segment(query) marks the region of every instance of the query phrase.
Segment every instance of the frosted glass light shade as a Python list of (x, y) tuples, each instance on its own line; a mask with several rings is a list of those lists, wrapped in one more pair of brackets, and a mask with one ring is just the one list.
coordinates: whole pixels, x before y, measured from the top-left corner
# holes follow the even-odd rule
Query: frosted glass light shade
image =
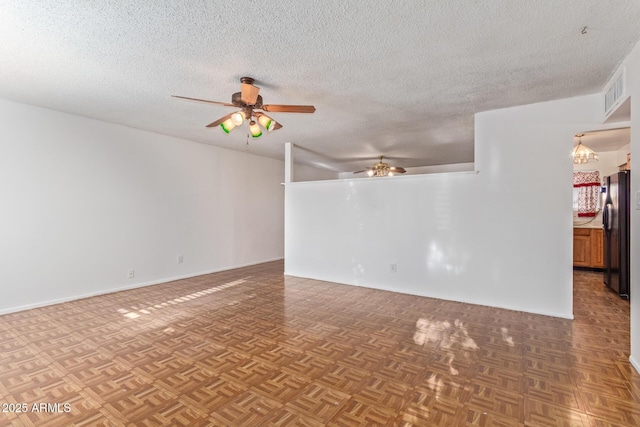
[(249, 127), (250, 133), (254, 138), (260, 137), (262, 134), (262, 132), (259, 126), (256, 122), (252, 120), (250, 123)]
[(228, 118), (230, 119), (225, 120), (220, 126), (223, 131), (228, 134), (229, 133), (236, 127), (236, 125), (233, 121), (232, 118)]
[(239, 111), (232, 114), (231, 119), (236, 126), (240, 126), (244, 121), (246, 117), (245, 116), (244, 112), (240, 111)]
[(258, 122), (269, 132), (273, 130), (275, 126), (276, 122), (268, 116), (264, 114), (261, 114), (258, 118)]

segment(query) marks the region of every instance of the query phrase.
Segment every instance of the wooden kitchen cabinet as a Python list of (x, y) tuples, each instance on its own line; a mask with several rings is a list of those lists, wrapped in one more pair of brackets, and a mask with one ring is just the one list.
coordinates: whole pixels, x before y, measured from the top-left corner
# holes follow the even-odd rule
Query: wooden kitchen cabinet
[(603, 229), (591, 229), (591, 266), (595, 268), (604, 268), (603, 245)]
[(591, 262), (590, 235), (590, 229), (584, 228), (574, 228), (573, 245), (573, 265), (580, 267), (590, 267)]
[(604, 268), (603, 255), (603, 230), (590, 228), (574, 228), (573, 249), (573, 266), (577, 267)]

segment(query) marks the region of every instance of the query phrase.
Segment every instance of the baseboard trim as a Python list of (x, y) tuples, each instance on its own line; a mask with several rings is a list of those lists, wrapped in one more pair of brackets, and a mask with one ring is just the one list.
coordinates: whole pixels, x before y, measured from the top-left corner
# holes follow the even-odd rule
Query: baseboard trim
[(640, 373), (640, 364), (635, 360), (633, 356), (630, 356), (629, 359), (631, 365), (633, 366), (637, 373)]
[(296, 272), (287, 271), (285, 266), (285, 270), (284, 274), (289, 276), (328, 282), (343, 284), (349, 286), (355, 286), (386, 291), (418, 296), (449, 301), (472, 304), (475, 305), (528, 313), (570, 320), (574, 319), (573, 314), (556, 313), (552, 312), (526, 310), (525, 308), (503, 305), (490, 305), (486, 303), (464, 299), (456, 299), (448, 298), (438, 295), (423, 293), (417, 293), (413, 291), (401, 288), (382, 286), (372, 286), (355, 283), (351, 283), (337, 280), (334, 278), (330, 278), (312, 277), (295, 273)]
[(270, 262), (280, 261), (285, 258), (275, 258), (271, 259), (215, 269), (178, 276), (133, 284), (116, 288), (77, 295), (39, 302), (15, 307), (0, 309), (0, 315), (18, 312), (41, 307), (63, 303), (101, 295), (105, 295), (118, 292), (166, 283), (179, 280), (210, 274), (242, 268)]

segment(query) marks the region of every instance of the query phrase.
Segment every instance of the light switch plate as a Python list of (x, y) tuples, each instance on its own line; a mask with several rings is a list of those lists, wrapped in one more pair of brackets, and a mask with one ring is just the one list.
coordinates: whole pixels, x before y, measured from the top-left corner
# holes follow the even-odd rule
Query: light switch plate
[(640, 191), (637, 191), (635, 194), (635, 208), (636, 210), (640, 210)]

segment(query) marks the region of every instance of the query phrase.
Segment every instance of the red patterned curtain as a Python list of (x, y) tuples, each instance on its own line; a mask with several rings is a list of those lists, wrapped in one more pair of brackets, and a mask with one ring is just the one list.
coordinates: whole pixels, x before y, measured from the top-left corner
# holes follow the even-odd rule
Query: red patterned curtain
[(574, 188), (578, 188), (578, 217), (594, 217), (597, 212), (598, 199), (600, 192), (600, 180), (598, 171), (581, 171), (573, 173), (573, 182)]

